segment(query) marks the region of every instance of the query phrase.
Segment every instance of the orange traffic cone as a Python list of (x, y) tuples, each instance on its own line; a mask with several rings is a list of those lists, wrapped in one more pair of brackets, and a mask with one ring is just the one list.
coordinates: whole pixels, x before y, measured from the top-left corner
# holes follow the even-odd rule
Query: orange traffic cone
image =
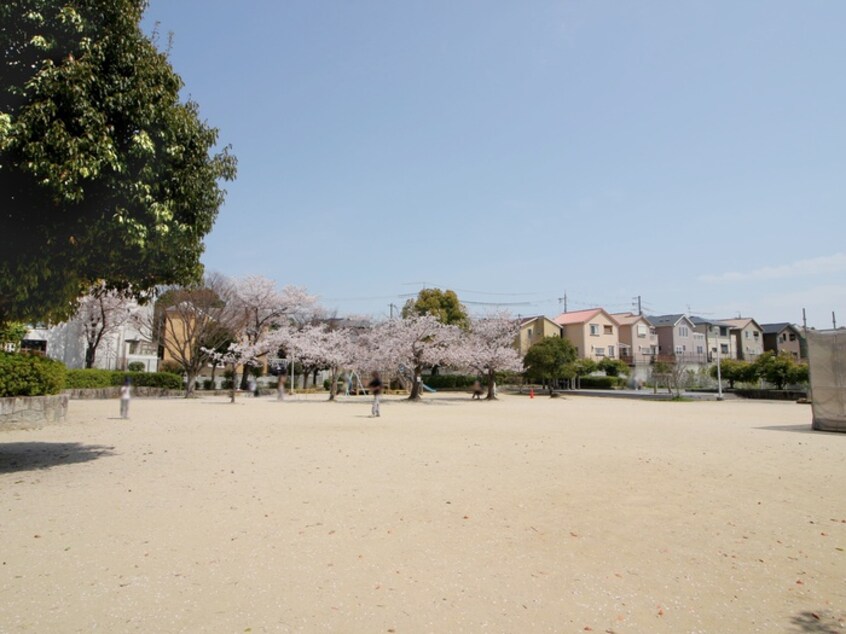
[(530, 399), (533, 399), (534, 397), (534, 392), (533, 388), (530, 388)]

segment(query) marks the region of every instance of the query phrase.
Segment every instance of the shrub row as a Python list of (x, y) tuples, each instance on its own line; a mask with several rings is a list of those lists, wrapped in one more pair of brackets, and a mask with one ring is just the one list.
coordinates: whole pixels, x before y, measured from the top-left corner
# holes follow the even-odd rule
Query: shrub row
[(167, 372), (128, 372), (97, 369), (79, 369), (67, 371), (67, 378), (64, 387), (68, 389), (102, 388), (121, 385), (128, 376), (134, 386), (163, 388), (164, 389), (182, 389), (183, 381), (180, 375)]
[(586, 376), (580, 378), (579, 383), (580, 387), (584, 389), (613, 389), (625, 386), (625, 379), (621, 377), (607, 376)]
[(423, 376), (422, 379), (424, 384), (434, 389), (465, 388), (472, 386), (475, 381), (478, 380), (476, 376), (469, 375), (447, 374), (440, 375)]
[(21, 396), (36, 396), (58, 394), (63, 388), (65, 383), (66, 369), (62, 362), (36, 355), (0, 352), (0, 397)]

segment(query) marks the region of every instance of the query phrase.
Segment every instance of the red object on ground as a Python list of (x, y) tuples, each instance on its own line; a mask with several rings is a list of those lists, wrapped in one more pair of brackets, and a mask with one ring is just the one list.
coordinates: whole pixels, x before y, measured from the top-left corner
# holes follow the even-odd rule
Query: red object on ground
[(533, 399), (534, 397), (534, 392), (533, 388), (530, 388), (530, 399)]

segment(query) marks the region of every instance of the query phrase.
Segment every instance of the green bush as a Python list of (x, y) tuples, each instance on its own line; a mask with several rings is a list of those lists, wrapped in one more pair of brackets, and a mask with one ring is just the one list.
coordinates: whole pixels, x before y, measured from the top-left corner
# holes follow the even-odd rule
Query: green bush
[(438, 375), (424, 376), (422, 378), (424, 384), (434, 389), (446, 389), (455, 388), (457, 389), (469, 387), (477, 380), (477, 376), (467, 375), (443, 374)]
[(36, 355), (2, 352), (0, 356), (0, 397), (21, 396), (33, 396), (57, 394), (63, 389), (65, 383), (66, 367), (61, 362)]
[(180, 375), (164, 372), (149, 373), (145, 372), (128, 372), (97, 369), (68, 370), (66, 385), (66, 389), (80, 389), (103, 388), (122, 385), (126, 377), (130, 377), (131, 382), (134, 386), (145, 387), (153, 387), (167, 389), (182, 389), (182, 379)]
[(203, 381), (203, 389), (208, 390), (214, 390), (215, 388), (215, 381), (214, 381), (210, 379), (207, 379)]
[(139, 361), (135, 361), (129, 363), (127, 367), (128, 371), (133, 372), (142, 372), (146, 371), (146, 366), (144, 362)]
[(580, 387), (584, 389), (614, 389), (625, 385), (625, 381), (622, 377), (602, 376), (588, 376), (580, 378)]

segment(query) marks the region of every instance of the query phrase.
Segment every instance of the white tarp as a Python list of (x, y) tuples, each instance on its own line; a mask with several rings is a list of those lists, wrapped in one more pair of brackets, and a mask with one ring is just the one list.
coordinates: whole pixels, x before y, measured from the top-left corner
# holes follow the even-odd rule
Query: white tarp
[(846, 432), (846, 330), (833, 330), (819, 331), (809, 330), (807, 334), (813, 418), (813, 430)]

